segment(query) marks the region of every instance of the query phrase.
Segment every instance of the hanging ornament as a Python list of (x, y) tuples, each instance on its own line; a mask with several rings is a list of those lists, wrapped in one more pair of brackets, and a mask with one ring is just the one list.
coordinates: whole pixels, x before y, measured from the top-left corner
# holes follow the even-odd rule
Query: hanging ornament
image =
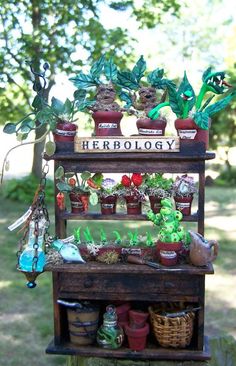
[[(32, 288), (36, 286), (35, 280), (38, 275), (43, 272), (46, 263), (45, 248), (45, 242), (48, 235), (49, 222), (49, 215), (44, 201), (45, 195), (46, 175), (48, 172), (48, 166), (47, 162), (42, 171), (42, 177), (38, 188), (36, 191), (33, 202), (29, 210), (29, 214), (25, 215), (27, 218), (24, 225), (23, 230), (24, 233), (22, 238), (19, 243), (18, 260), (18, 270), (25, 274), (28, 281), (27, 287)], [(11, 226), (16, 227), (16, 224)]]

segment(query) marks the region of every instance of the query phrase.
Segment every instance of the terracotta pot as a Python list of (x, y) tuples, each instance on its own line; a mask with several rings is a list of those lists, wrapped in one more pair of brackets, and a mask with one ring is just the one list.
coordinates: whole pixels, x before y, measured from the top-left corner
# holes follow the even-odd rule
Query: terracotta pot
[(177, 210), (181, 211), (184, 216), (191, 215), (191, 207), (193, 199), (193, 196), (186, 197), (182, 197), (174, 196), (175, 205)]
[(149, 195), (150, 206), (152, 210), (155, 214), (160, 212), (161, 206), (161, 201), (163, 198), (157, 196), (153, 196)]
[(178, 253), (181, 251), (182, 247), (182, 242), (162, 242), (158, 241), (157, 244), (156, 249), (157, 247), (157, 256), (161, 264), (168, 266), (177, 264), (178, 258)]
[(95, 123), (95, 135), (98, 136), (122, 136), (121, 130), (120, 127), (120, 122), (123, 116), (124, 115), (120, 112), (112, 111), (97, 111), (92, 114), (92, 117)]
[(141, 214), (142, 210), (142, 202), (141, 204), (140, 199), (138, 196), (132, 195), (134, 196), (125, 196), (127, 210), (127, 214), (132, 215)]
[(141, 310), (129, 310), (129, 324), (131, 328), (135, 329), (139, 329), (144, 327), (146, 322), (149, 315), (150, 314)]
[[(176, 119), (175, 122), (175, 127), (180, 138), (181, 139), (188, 139), (193, 140), (197, 142), (202, 142), (205, 144), (206, 148), (207, 149), (209, 145), (209, 130), (204, 130), (200, 128), (197, 126), (192, 118), (188, 118), (186, 119)], [(209, 120), (209, 124), (210, 126), (210, 122)]]
[(125, 332), (128, 338), (128, 340), (129, 348), (134, 351), (142, 351), (146, 346), (146, 342), (147, 336), (149, 332), (149, 324), (147, 323), (145, 323), (144, 327), (138, 329), (134, 329), (129, 326), (130, 325), (125, 325)]
[(111, 196), (103, 197), (101, 195), (100, 199), (101, 207), (101, 213), (105, 215), (115, 214), (116, 213), (116, 209), (117, 197), (116, 195), (109, 195)]
[(129, 319), (129, 315), (128, 311), (130, 310), (131, 306), (132, 305), (128, 302), (127, 302), (125, 303), (124, 303), (116, 305), (116, 310), (117, 318), (119, 323), (121, 322), (125, 323), (126, 322), (127, 324)]
[(56, 128), (54, 132), (53, 133), (55, 142), (74, 142), (74, 139), (76, 135), (77, 129), (77, 125), (73, 123), (65, 121), (60, 121), (56, 124)]
[(80, 213), (88, 210), (88, 204), (89, 194), (83, 194), (76, 192), (71, 192), (69, 195), (71, 203), (71, 213)]
[(137, 120), (136, 124), (138, 129), (139, 135), (150, 136), (164, 136), (167, 122), (165, 118), (163, 117), (155, 120), (153, 120), (149, 118), (141, 118)]

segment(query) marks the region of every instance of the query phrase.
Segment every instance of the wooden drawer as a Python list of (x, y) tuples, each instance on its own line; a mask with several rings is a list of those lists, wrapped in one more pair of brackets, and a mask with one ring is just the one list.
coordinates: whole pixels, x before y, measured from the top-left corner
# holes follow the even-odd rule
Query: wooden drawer
[(140, 294), (142, 299), (147, 298), (151, 300), (161, 295), (168, 296), (172, 295), (191, 296), (196, 296), (199, 294), (201, 285), (201, 276), (179, 276), (177, 277), (173, 275), (143, 274), (131, 274), (113, 273), (109, 274), (93, 273), (67, 273), (63, 272), (59, 273), (58, 282), (58, 294), (62, 297), (91, 297), (99, 299), (113, 299), (121, 297), (125, 297), (126, 294), (132, 294), (131, 299), (133, 297), (137, 299)]

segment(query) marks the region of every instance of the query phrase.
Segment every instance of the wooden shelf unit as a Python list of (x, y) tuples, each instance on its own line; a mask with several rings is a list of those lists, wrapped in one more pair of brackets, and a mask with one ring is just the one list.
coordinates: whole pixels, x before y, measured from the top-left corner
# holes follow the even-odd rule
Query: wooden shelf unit
[[(46, 268), (53, 276), (54, 324), (54, 339), (47, 348), (46, 353), (118, 358), (145, 359), (205, 360), (210, 358), (209, 348), (204, 333), (204, 311), (205, 275), (214, 273), (212, 265), (200, 268), (189, 265), (185, 265), (155, 269), (146, 266), (122, 264), (106, 265), (93, 262), (89, 262), (85, 264), (64, 264)], [(119, 300), (135, 302), (141, 301), (147, 304), (163, 301), (172, 302), (187, 302), (196, 304), (202, 308), (196, 313), (193, 338), (189, 347), (181, 350), (166, 349), (158, 347), (157, 342), (151, 343), (143, 352), (133, 352), (125, 346), (118, 350), (109, 350), (93, 346), (78, 347), (70, 343), (65, 308), (57, 303), (57, 298), (110, 302)], [(198, 206), (197, 213), (185, 218), (185, 221), (196, 222), (198, 233), (204, 234), (205, 171), (205, 162), (215, 157), (214, 153), (206, 152), (203, 144), (187, 141), (181, 144), (180, 153), (95, 153), (57, 153), (52, 158), (44, 157), (48, 160), (53, 158), (56, 171), (58, 166), (62, 165), (66, 171), (82, 172), (84, 171), (110, 173), (122, 173), (143, 172), (152, 173), (156, 172), (181, 174), (190, 173), (198, 174)], [(56, 235), (61, 238), (66, 237), (66, 220), (145, 220), (145, 215), (127, 215), (120, 213), (111, 216), (88, 212), (80, 215), (76, 215), (66, 212), (60, 212), (55, 204), (55, 215)], [(55, 188), (55, 196), (57, 192)]]

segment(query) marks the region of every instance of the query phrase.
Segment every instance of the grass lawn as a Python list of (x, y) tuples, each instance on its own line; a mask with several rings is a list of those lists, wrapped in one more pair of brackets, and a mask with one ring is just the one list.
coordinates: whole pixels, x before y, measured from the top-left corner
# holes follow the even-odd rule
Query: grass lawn
[[(22, 366), (26, 365), (43, 366), (64, 365), (66, 358), (62, 356), (49, 356), (44, 353), (45, 348), (53, 336), (51, 273), (45, 273), (38, 278), (38, 285), (36, 289), (30, 290), (25, 287), (25, 278), (16, 269), (16, 259), (17, 243), (20, 236), (15, 232), (9, 232), (7, 227), (27, 210), (29, 203), (23, 204), (16, 203), (0, 198), (0, 244), (1, 248), (0, 283), (0, 366)], [(236, 294), (235, 277), (236, 248), (235, 244), (236, 232), (236, 189), (214, 188), (208, 188), (206, 192), (206, 238), (219, 240), (220, 250), (219, 256), (215, 263), (215, 275), (207, 276), (206, 283), (206, 328), (205, 333), (210, 336), (230, 334), (236, 338)], [(134, 230), (137, 224), (133, 222), (116, 222), (114, 226), (108, 224), (109, 230), (119, 229), (122, 233), (126, 230)], [(145, 233), (150, 224), (146, 222), (138, 222), (140, 233)], [(51, 223), (50, 233), (54, 234), (53, 211), (51, 210)], [(100, 227), (104, 227), (105, 223), (94, 223), (94, 231), (98, 231)], [(74, 222), (69, 229), (68, 234), (71, 234), (72, 227), (78, 227), (78, 222)], [(84, 221), (81, 225), (87, 225)]]

